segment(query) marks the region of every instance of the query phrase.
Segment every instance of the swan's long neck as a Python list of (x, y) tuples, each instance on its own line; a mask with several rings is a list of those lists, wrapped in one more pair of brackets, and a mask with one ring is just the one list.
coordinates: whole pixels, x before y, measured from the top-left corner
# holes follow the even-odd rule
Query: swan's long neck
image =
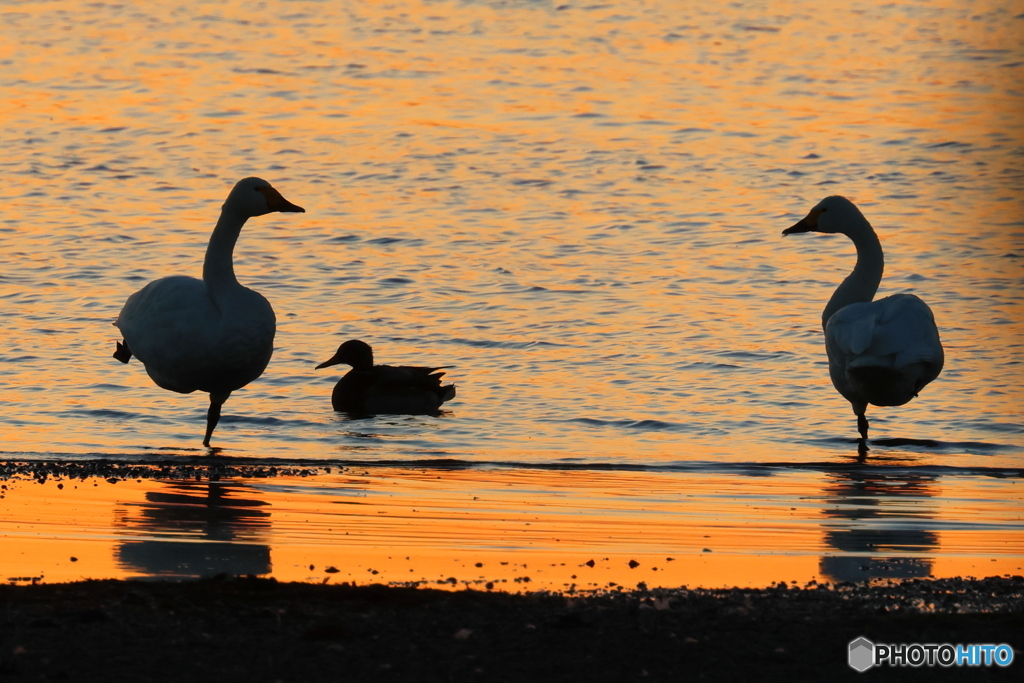
[(233, 249), (241, 230), (247, 219), (243, 216), (238, 215), (224, 207), (210, 239), (204, 262), (203, 273), (203, 278), (209, 290), (213, 292), (221, 291), (234, 285), (238, 285), (233, 269)]
[(869, 302), (873, 299), (881, 280), (884, 268), (884, 260), (882, 248), (876, 234), (865, 219), (859, 218), (863, 222), (846, 233), (854, 243), (857, 253), (857, 261), (854, 270), (837, 288), (822, 313), (823, 329), (832, 315), (844, 307), (854, 303)]

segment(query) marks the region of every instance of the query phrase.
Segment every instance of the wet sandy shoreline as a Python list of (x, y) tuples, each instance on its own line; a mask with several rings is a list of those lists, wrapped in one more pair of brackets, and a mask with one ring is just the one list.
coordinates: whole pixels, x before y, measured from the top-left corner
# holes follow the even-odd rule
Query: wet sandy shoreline
[(215, 457), (203, 456), (199, 457), (166, 459), (158, 462), (121, 462), (105, 459), (71, 461), (65, 460), (14, 460), (0, 461), (0, 481), (18, 477), (40, 482), (49, 479), (85, 479), (97, 477), (107, 480), (152, 479), (189, 479), (213, 481), (228, 477), (247, 478), (269, 478), (281, 476), (312, 476), (322, 472), (338, 471), (339, 467), (294, 465), (248, 464), (221, 461)]
[(739, 475), (730, 470), (669, 472), (578, 470), (553, 474), (542, 469), (478, 467), (442, 462), (394, 464), (153, 454), (150, 458), (43, 458), (0, 461), (0, 537), (6, 550), (0, 564), (0, 580), (14, 578), (50, 583), (115, 578), (189, 579), (223, 574), (271, 577), (281, 582), (410, 585), (518, 591), (589, 591), (641, 587), (766, 587), (783, 580), (792, 585), (872, 579), (1014, 576), (1022, 573), (1016, 506), (1019, 473), (938, 473), (871, 465), (832, 471), (780, 469)]
[[(1017, 678), (1024, 654), (1024, 578), (1017, 576), (981, 579), (944, 578), (884, 582), (783, 584), (757, 589), (646, 588), (515, 594), (485, 590), (483, 582), (451, 590), (409, 586), (344, 583), (344, 574), (325, 574), (322, 581), (286, 582), (269, 579), (221, 577), (188, 581), (105, 580), (58, 583), (36, 576), (6, 576), (11, 585), (0, 585), (0, 680), (175, 681), (187, 680), (262, 681), (372, 680), (377, 681), (546, 680), (563, 681), (696, 680), (821, 680), (861, 680), (846, 664), (846, 645), (858, 636), (885, 643), (1008, 643), (1016, 649), (1015, 663), (1008, 669), (971, 669), (972, 680), (1011, 680)], [(147, 463), (122, 463), (108, 460), (7, 462), (0, 464), (0, 479), (7, 481), (63, 482), (88, 481), (261, 479), (316, 476), (327, 468), (297, 463), (286, 466), (193, 459)], [(886, 680), (961, 680), (962, 669), (874, 669), (869, 675)], [(530, 585), (492, 583), (496, 586), (520, 591)]]
[[(1018, 680), (1024, 652), (1024, 578), (917, 580), (886, 584), (850, 584), (754, 589), (620, 591), (582, 597), (543, 593), (516, 595), (469, 590), (451, 591), (395, 587), (282, 583), (267, 579), (221, 577), (188, 582), (104, 581), (0, 587), (0, 680), (167, 681), (198, 680), (243, 681), (487, 681), (772, 680), (861, 680), (846, 662), (847, 643), (860, 636), (882, 643), (1010, 643), (1016, 659), (1008, 669), (974, 668), (970, 680)], [(882, 680), (964, 680), (963, 669), (873, 669), (869, 675)]]

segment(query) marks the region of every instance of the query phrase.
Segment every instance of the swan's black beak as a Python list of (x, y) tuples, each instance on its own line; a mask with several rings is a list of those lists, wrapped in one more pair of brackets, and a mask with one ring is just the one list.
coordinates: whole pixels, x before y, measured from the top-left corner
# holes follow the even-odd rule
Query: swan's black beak
[(801, 220), (792, 226), (786, 229), (782, 233), (783, 236), (796, 233), (800, 233), (812, 231), (813, 227), (808, 223), (807, 223), (806, 218)]
[(786, 229), (782, 233), (783, 236), (791, 234), (813, 231), (817, 230), (817, 225), (818, 217), (821, 211), (817, 209), (812, 209), (810, 213), (805, 217), (792, 226)]
[(282, 205), (275, 211), (284, 212), (295, 212), (304, 213), (305, 209), (291, 203), (282, 197)]
[(267, 187), (256, 188), (264, 194), (269, 211), (274, 212), (306, 212), (303, 208), (293, 204), (284, 198), (275, 188)]

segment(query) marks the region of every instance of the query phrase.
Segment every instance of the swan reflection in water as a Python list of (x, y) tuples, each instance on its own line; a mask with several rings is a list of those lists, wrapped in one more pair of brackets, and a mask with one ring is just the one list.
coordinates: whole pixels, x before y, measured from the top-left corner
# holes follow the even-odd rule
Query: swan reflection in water
[(819, 563), (820, 574), (834, 581), (860, 581), (872, 578), (918, 578), (930, 576), (932, 569), (932, 559), (926, 555), (939, 547), (939, 533), (927, 528), (934, 515), (936, 505), (932, 500), (937, 494), (936, 476), (913, 473), (892, 474), (879, 472), (845, 471), (829, 473), (832, 482), (825, 486), (823, 514), (830, 519), (823, 524), (825, 531), (824, 544), (842, 554), (822, 557)]
[(225, 573), (235, 575), (258, 575), (271, 573), (270, 547), (265, 543), (270, 529), (270, 513), (262, 508), (270, 503), (241, 496), (255, 492), (251, 487), (234, 482), (159, 481), (163, 489), (146, 492), (146, 502), (129, 504), (115, 510), (114, 527), (144, 540), (124, 540), (116, 550), (116, 558), (122, 570), (160, 578), (195, 578)]

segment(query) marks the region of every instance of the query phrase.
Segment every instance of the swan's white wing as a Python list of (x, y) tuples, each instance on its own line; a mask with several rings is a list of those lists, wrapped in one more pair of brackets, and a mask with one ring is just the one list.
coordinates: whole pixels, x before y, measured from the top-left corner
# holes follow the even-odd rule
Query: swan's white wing
[(236, 295), (225, 299), (215, 306), (203, 281), (183, 276), (175, 276), (156, 280), (129, 297), (116, 322), (132, 352), (146, 367), (148, 373), (160, 387), (186, 394), (196, 390), (224, 392), (239, 388), (260, 375), (270, 358), (275, 328), (274, 314), (266, 300), (255, 292), (239, 287)]
[(912, 294), (898, 294), (873, 302), (852, 304), (843, 308), (832, 316), (826, 325), (826, 342), (830, 363), (830, 373), (837, 389), (852, 402), (871, 403), (878, 405), (901, 405), (912, 399), (920, 389), (937, 377), (944, 363), (944, 355), (932, 312), (924, 302)]
[(130, 296), (122, 309), (116, 322), (132, 351), (142, 362), (150, 362), (165, 354), (181, 355), (194, 345), (194, 334), (215, 324), (216, 312), (206, 294), (206, 284), (201, 280), (180, 275), (156, 280)]

